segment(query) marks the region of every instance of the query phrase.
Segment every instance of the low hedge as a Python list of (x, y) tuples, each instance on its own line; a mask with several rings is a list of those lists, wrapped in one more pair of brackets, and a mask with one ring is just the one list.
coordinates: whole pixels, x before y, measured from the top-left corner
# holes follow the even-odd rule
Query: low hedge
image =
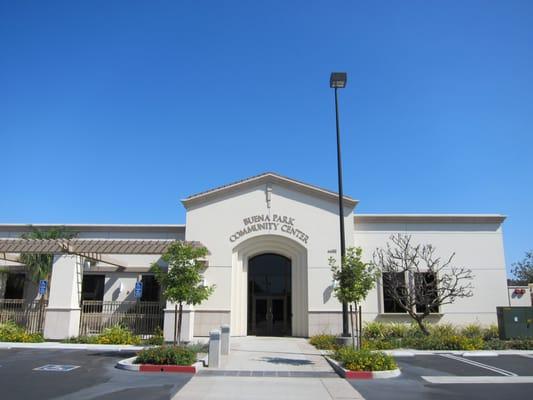
[(5, 323), (0, 324), (0, 341), (5, 342), (19, 342), (36, 343), (45, 341), (41, 333), (31, 333), (27, 332), (24, 328), (17, 325), (13, 322), (10, 321)]
[(317, 334), (319, 335), (312, 336), (309, 340), (310, 344), (314, 346), (318, 349), (325, 350), (334, 350), (337, 348), (336, 341), (336, 337), (335, 335), (325, 334)]
[(162, 346), (145, 349), (140, 351), (133, 363), (140, 364), (171, 365), (192, 365), (196, 360), (196, 352), (192, 349), (182, 346)]
[(370, 351), (365, 349), (357, 350), (351, 347), (341, 347), (333, 353), (333, 358), (338, 361), (347, 369), (353, 371), (383, 371), (396, 369), (397, 365), (393, 357), (382, 352), (378, 351)]
[[(402, 348), (409, 348), (423, 350), (502, 350), (506, 349), (525, 350), (533, 350), (533, 339), (520, 339), (503, 341), (498, 339), (498, 328), (494, 325), (487, 327), (483, 327), (477, 324), (472, 324), (461, 327), (457, 327), (450, 324), (428, 324), (429, 335), (425, 336), (416, 325), (412, 324), (371, 322), (365, 325), (363, 329), (362, 348), (369, 350), (388, 350)], [(319, 349), (336, 350), (335, 335), (321, 334), (310, 338), (310, 343)]]
[(102, 333), (92, 336), (82, 336), (70, 338), (65, 341), (67, 343), (102, 344), (136, 345), (140, 345), (142, 341), (140, 337), (134, 334), (127, 328), (121, 325), (117, 325), (112, 327), (104, 329)]

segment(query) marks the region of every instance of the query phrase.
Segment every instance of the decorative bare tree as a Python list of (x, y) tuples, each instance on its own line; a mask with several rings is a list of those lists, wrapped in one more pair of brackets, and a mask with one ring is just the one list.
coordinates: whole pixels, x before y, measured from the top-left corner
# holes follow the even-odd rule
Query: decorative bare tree
[(473, 287), (472, 283), (473, 275), (470, 269), (463, 267), (459, 267), (453, 264), (454, 253), (448, 258), (444, 260), (437, 256), (434, 247), (430, 244), (412, 244), (410, 235), (395, 234), (390, 237), (385, 249), (377, 248), (373, 255), (373, 264), (382, 272), (384, 293), (390, 297), (397, 307), (406, 312), (414, 320), (425, 335), (430, 335), (424, 323), (424, 319), (433, 312), (437, 312), (442, 305), (453, 303), (456, 299), (472, 297), (473, 293)]

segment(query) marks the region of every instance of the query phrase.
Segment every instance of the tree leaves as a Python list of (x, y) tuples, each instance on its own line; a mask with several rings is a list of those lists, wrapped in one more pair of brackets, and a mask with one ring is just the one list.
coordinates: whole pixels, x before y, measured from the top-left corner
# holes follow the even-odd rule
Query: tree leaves
[(523, 260), (512, 264), (512, 272), (515, 277), (520, 281), (529, 283), (533, 283), (533, 249), (532, 251), (527, 252)]
[(342, 262), (342, 267), (338, 266), (335, 259), (331, 257), (329, 262), (333, 275), (333, 279), (337, 284), (334, 289), (335, 296), (340, 302), (353, 303), (358, 303), (365, 299), (368, 293), (374, 286), (379, 276), (379, 271), (371, 264), (363, 262), (361, 258), (363, 250), (359, 247), (355, 248), (352, 247), (347, 249), (346, 254)]
[[(22, 253), (19, 259), (21, 263), (25, 264), (27, 273), (30, 281), (38, 283), (37, 282), (42, 279), (49, 279), (52, 270), (53, 258), (53, 254), (44, 254)], [(42, 240), (55, 239), (69, 239), (75, 237), (77, 233), (66, 229), (65, 227), (56, 227), (48, 229), (41, 229), (31, 226), (31, 231), (27, 233), (22, 234), (20, 238), (27, 239), (38, 239)]]
[(202, 273), (206, 268), (202, 259), (206, 257), (209, 251), (204, 247), (195, 247), (188, 243), (177, 241), (170, 245), (161, 258), (168, 266), (168, 271), (163, 270), (157, 263), (152, 264), (151, 269), (163, 288), (163, 295), (169, 300), (179, 304), (196, 305), (207, 299), (214, 291), (215, 285), (207, 286), (203, 285), (203, 278)]

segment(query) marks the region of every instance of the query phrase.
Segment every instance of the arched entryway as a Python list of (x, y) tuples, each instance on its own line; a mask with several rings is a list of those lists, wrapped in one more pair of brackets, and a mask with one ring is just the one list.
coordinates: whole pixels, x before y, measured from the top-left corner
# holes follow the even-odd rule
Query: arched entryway
[(292, 313), (291, 302), (292, 287), (291, 282), (291, 260), (284, 256), (272, 253), (256, 255), (248, 260), (248, 334), (260, 336), (291, 336), (291, 317)]
[(243, 241), (233, 249), (232, 264), (231, 299), (231, 324), (232, 334), (238, 336), (254, 334), (249, 329), (249, 281), (248, 277), (250, 260), (251, 262), (258, 256), (269, 254), (282, 257), (290, 262), (290, 319), (288, 324), (291, 329), (286, 331), (292, 336), (306, 337), (308, 333), (308, 280), (307, 249), (299, 243), (289, 238), (279, 235), (270, 234), (256, 236)]

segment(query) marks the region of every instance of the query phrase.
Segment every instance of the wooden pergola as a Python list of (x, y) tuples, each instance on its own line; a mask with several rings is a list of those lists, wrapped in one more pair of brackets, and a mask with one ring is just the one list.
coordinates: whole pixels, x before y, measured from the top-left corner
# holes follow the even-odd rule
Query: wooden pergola
[[(8, 239), (0, 239), (0, 259), (13, 262), (19, 262), (18, 257), (21, 253), (40, 254), (64, 254), (77, 255), (94, 262), (100, 262), (118, 267), (120, 269), (124, 269), (128, 267), (123, 261), (119, 261), (109, 256), (110, 255), (126, 254), (147, 255), (158, 255), (163, 254), (166, 250), (176, 240), (164, 239), (82, 239), (77, 238), (69, 239), (34, 239), (10, 238)], [(201, 247), (202, 243), (194, 241), (189, 243), (196, 247)]]

